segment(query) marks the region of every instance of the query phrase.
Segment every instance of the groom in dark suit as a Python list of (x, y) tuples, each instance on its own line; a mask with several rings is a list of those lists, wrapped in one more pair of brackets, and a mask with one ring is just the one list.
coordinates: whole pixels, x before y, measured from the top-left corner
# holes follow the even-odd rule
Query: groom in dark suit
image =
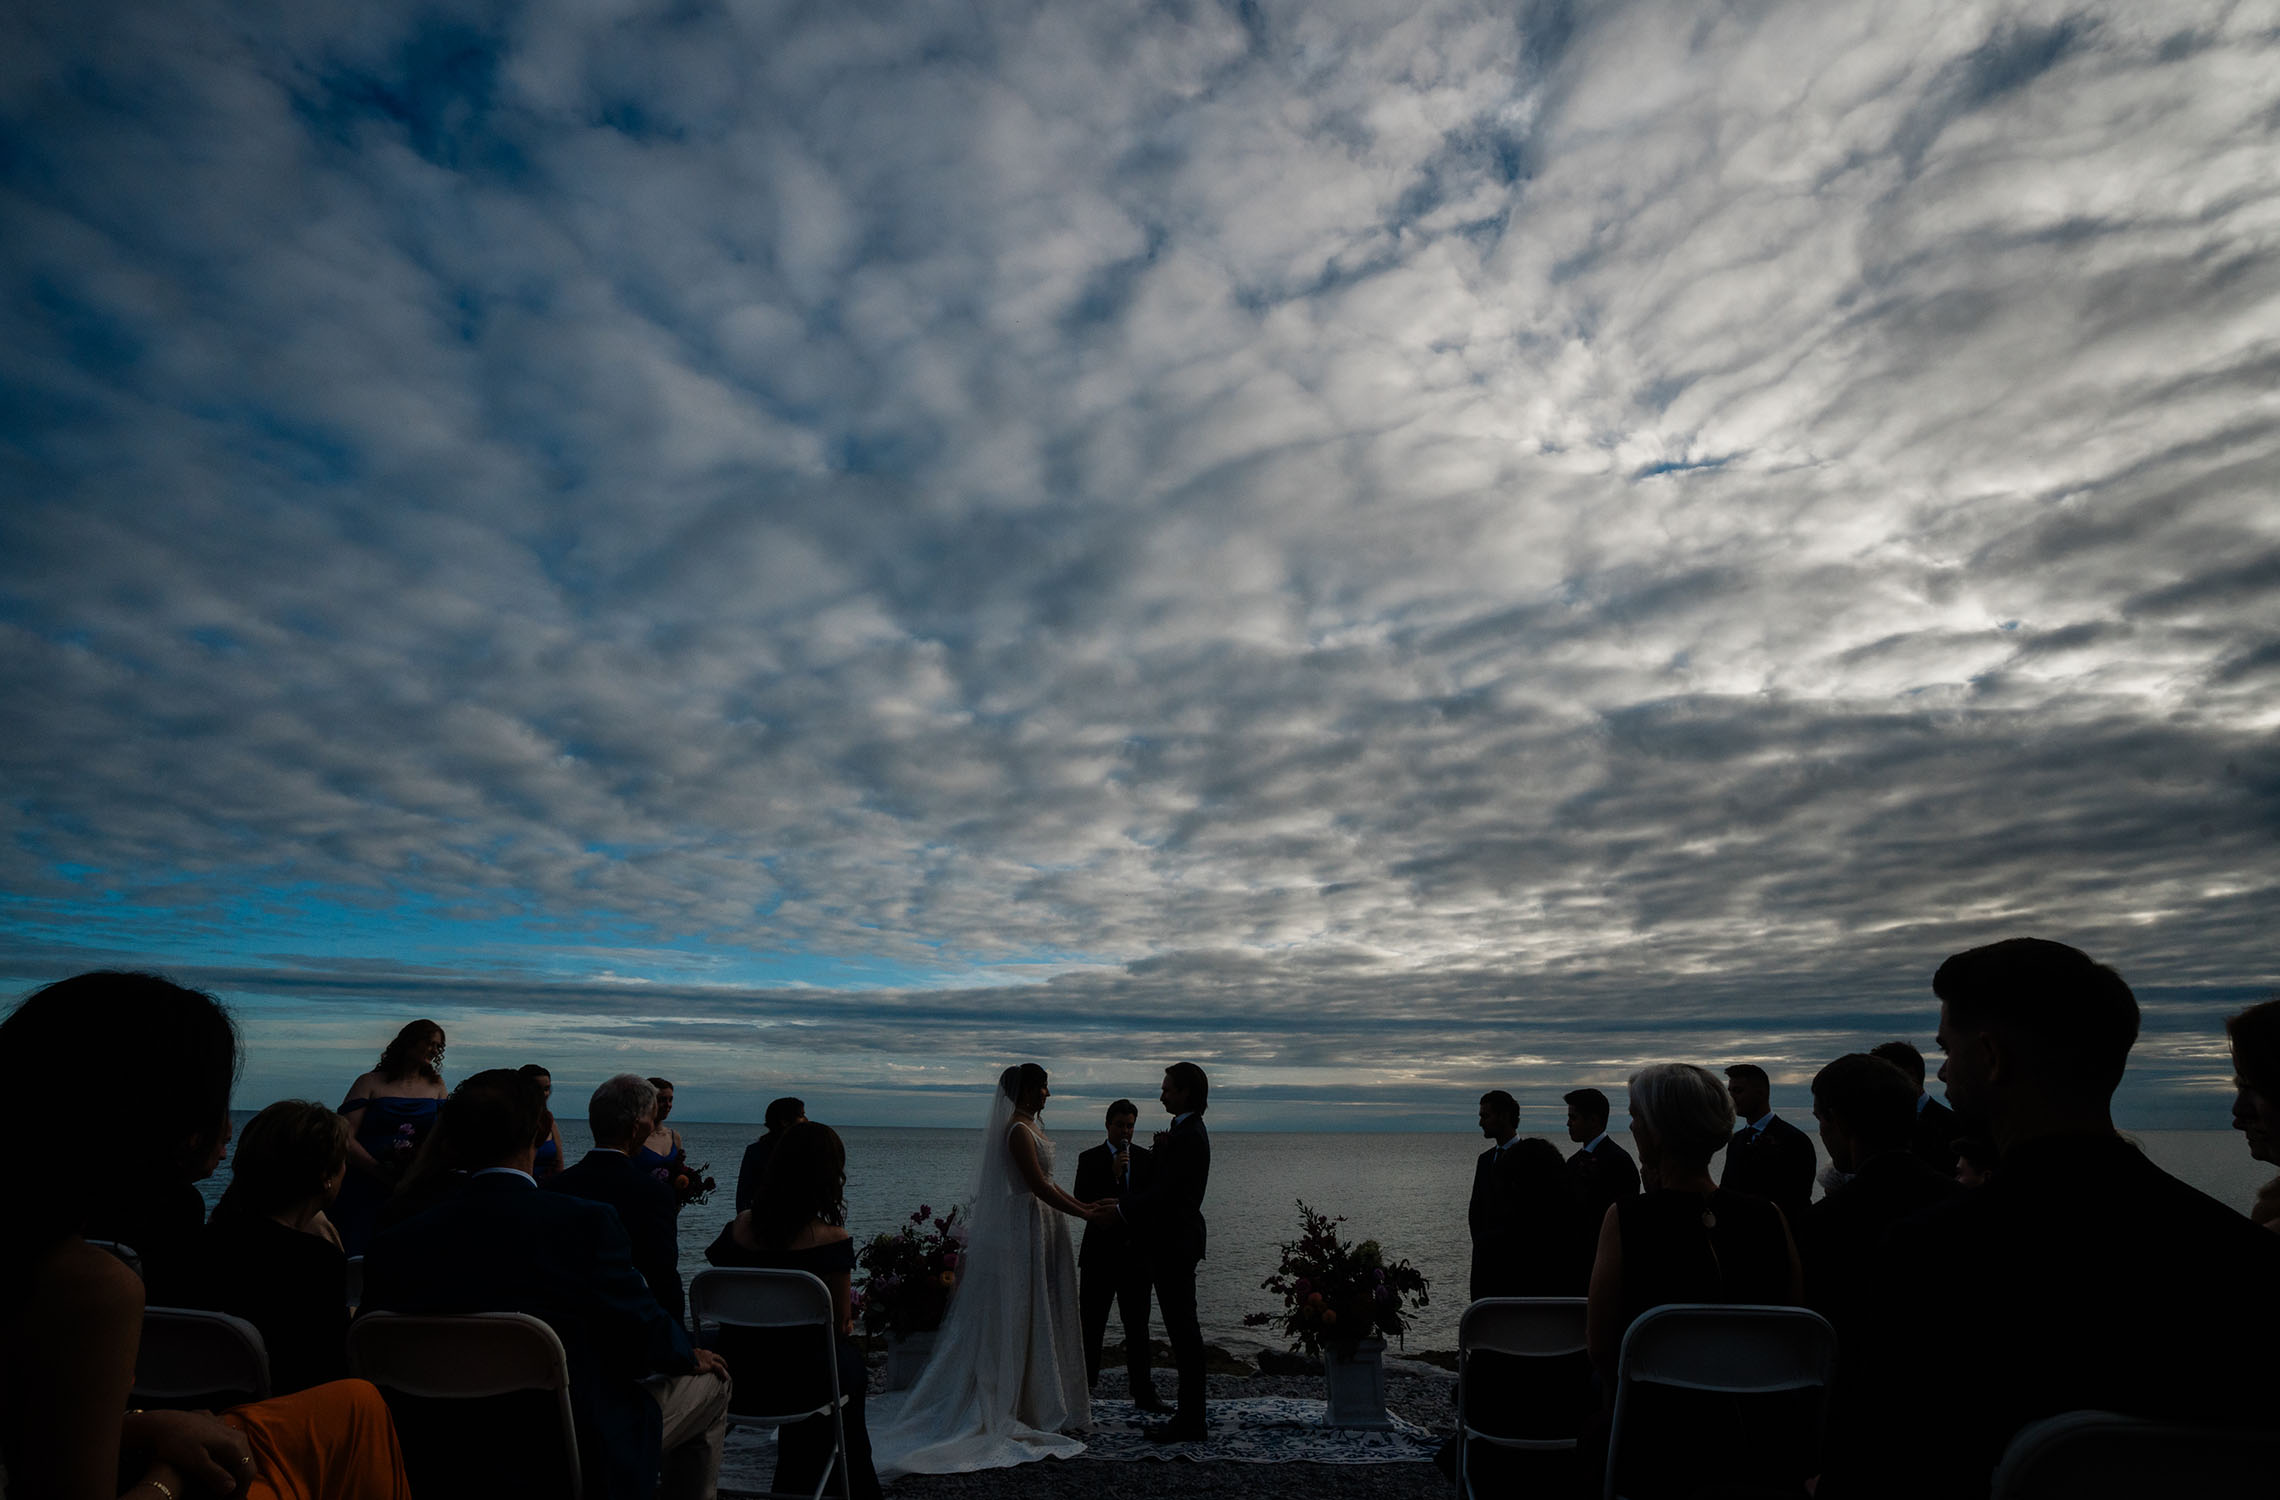
[(1210, 1148), (1202, 1117), (1208, 1105), (1208, 1078), (1198, 1065), (1182, 1061), (1167, 1068), (1159, 1100), (1173, 1119), (1170, 1128), (1156, 1135), (1152, 1181), (1126, 1194), (1119, 1203), (1119, 1214), (1136, 1235), (1145, 1254), (1178, 1374), (1177, 1410), (1171, 1421), (1148, 1429), (1149, 1439), (1162, 1443), (1206, 1440), (1205, 1351), (1197, 1313), (1196, 1267), (1206, 1254), (1206, 1227), (1202, 1209), (1209, 1173)]
[[(1120, 1219), (1088, 1219), (1079, 1252), (1081, 1319), (1089, 1384), (1098, 1384), (1108, 1311), (1113, 1302), (1120, 1311), (1132, 1401), (1142, 1409), (1162, 1413), (1171, 1411), (1154, 1393), (1148, 1332), (1151, 1291), (1148, 1260)], [(1146, 1188), (1152, 1179), (1152, 1153), (1133, 1144), (1138, 1109), (1130, 1100), (1118, 1099), (1106, 1111), (1107, 1139), (1079, 1155), (1072, 1195), (1088, 1204), (1118, 1200)]]

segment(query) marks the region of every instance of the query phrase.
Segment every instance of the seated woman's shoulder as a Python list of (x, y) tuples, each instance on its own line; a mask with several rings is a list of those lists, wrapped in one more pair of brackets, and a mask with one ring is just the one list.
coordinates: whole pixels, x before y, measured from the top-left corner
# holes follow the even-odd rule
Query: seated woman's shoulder
[(66, 1323), (126, 1319), (139, 1326), (145, 1295), (143, 1278), (118, 1257), (73, 1236), (61, 1244), (34, 1269), (31, 1304), (45, 1309), (49, 1318)]

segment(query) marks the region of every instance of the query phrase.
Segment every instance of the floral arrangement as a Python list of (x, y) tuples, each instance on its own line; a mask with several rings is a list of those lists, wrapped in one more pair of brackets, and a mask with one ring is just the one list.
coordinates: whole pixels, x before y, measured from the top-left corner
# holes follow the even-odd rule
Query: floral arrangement
[(715, 1179), (709, 1175), (709, 1163), (691, 1167), (685, 1160), (670, 1175), (668, 1185), (674, 1193), (676, 1210), (692, 1205), (706, 1203), (717, 1186)]
[(866, 1333), (902, 1335), (939, 1329), (963, 1260), (968, 1235), (956, 1208), (937, 1218), (929, 1205), (921, 1205), (894, 1233), (882, 1233), (858, 1252), (857, 1262), (867, 1278), (855, 1294), (855, 1311)]
[(1428, 1305), (1428, 1280), (1407, 1260), (1387, 1262), (1376, 1240), (1349, 1245), (1336, 1230), (1345, 1219), (1327, 1217), (1298, 1200), (1303, 1228), (1299, 1239), (1282, 1244), (1279, 1269), (1260, 1285), (1283, 1297), (1283, 1311), (1246, 1314), (1245, 1326), (1278, 1326), (1296, 1347), (1318, 1358), (1326, 1347), (1348, 1356), (1360, 1342), (1376, 1333), (1403, 1339), (1409, 1309)]

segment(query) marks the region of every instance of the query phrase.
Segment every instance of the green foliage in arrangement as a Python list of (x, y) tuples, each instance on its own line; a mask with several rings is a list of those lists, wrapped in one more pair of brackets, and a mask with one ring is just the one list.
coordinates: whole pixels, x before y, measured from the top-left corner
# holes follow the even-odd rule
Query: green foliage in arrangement
[(896, 1232), (880, 1234), (858, 1252), (857, 1261), (866, 1278), (853, 1292), (854, 1311), (866, 1333), (898, 1336), (939, 1329), (963, 1261), (968, 1233), (955, 1206), (943, 1217), (935, 1217), (929, 1205), (921, 1205)]
[(1283, 1311), (1246, 1314), (1245, 1326), (1277, 1326), (1294, 1347), (1319, 1358), (1326, 1348), (1342, 1356), (1350, 1355), (1358, 1344), (1375, 1333), (1402, 1340), (1410, 1310), (1428, 1305), (1428, 1280), (1407, 1260), (1388, 1262), (1375, 1239), (1350, 1246), (1336, 1230), (1345, 1219), (1327, 1217), (1298, 1200), (1303, 1229), (1298, 1240), (1282, 1243), (1279, 1269), (1260, 1285), (1283, 1298)]

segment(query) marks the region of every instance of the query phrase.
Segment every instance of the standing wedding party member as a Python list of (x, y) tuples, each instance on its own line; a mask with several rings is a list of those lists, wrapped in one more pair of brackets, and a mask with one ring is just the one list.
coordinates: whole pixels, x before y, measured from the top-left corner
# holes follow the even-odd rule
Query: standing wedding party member
[[(9, 1496), (56, 1500), (225, 1494), (244, 1500), (325, 1495), (330, 1500), (404, 1500), (408, 1493), (401, 1453), (387, 1406), (371, 1384), (347, 1379), (221, 1412), (129, 1410), (145, 1306), (144, 1283), (123, 1262), (88, 1243), (82, 1232), (101, 1186), (84, 1172), (31, 1175), (16, 1184), (0, 1224), (0, 1467)], [(230, 1136), (228, 1105), (238, 1063), (235, 1023), (215, 998), (151, 974), (98, 971), (51, 984), (25, 1000), (0, 1023), (0, 1064), (27, 1119), (73, 1119), (88, 1157), (133, 1180), (184, 1187), (214, 1169)], [(58, 1059), (99, 1059), (114, 1093), (100, 1111), (84, 1111), (83, 1081)]]
[(1763, 1198), (1778, 1206), (1791, 1226), (1801, 1222), (1811, 1199), (1819, 1163), (1812, 1138), (1772, 1111), (1769, 1075), (1754, 1063), (1727, 1067), (1728, 1090), (1735, 1114), (1744, 1124), (1730, 1136), (1719, 1184), (1722, 1188)]
[[(2243, 1133), (2253, 1159), (2280, 1166), (2280, 999), (2254, 1005), (2226, 1022), (2235, 1078), (2235, 1096), (2232, 1108), (2232, 1126)], [(2251, 1210), (2251, 1219), (2268, 1229), (2280, 1233), (2280, 1176), (2262, 1187)]]
[(349, 1119), (355, 1131), (348, 1148), (349, 1174), (331, 1213), (347, 1256), (363, 1255), (377, 1226), (382, 1209), (411, 1165), (449, 1092), (439, 1071), (447, 1046), (442, 1028), (429, 1019), (409, 1022), (387, 1046), (374, 1069), (356, 1078), (338, 1112)]
[(932, 1357), (909, 1392), (880, 1399), (873, 1449), (878, 1475), (966, 1472), (1082, 1453), (1091, 1423), (1080, 1332), (1077, 1272), (1066, 1216), (1093, 1219), (1116, 1210), (1084, 1206), (1051, 1180), (1056, 1150), (1037, 1122), (1050, 1093), (1046, 1071), (1035, 1063), (1006, 1068), (992, 1097), (973, 1197), (969, 1237)]
[(655, 1117), (651, 1134), (636, 1150), (633, 1158), (636, 1164), (672, 1191), (674, 1175), (681, 1167), (686, 1155), (684, 1142), (679, 1131), (666, 1125), (666, 1121), (672, 1110), (674, 1099), (674, 1086), (669, 1080), (652, 1077), (647, 1080), (656, 1091)]
[(1569, 1157), (1567, 1165), (1575, 1195), (1596, 1235), (1596, 1225), (1608, 1206), (1641, 1192), (1641, 1178), (1634, 1159), (1608, 1132), (1612, 1104), (1602, 1090), (1586, 1087), (1565, 1093), (1568, 1137), (1581, 1148)]
[[(540, 1143), (535, 1157), (533, 1174), (541, 1183), (564, 1170), (566, 1161), (559, 1123), (557, 1118), (548, 1139)], [(543, 1097), (547, 1100), (551, 1119), (551, 1097), (552, 1081), (550, 1071), (541, 1064), (524, 1064), (519, 1071), (539, 1084)]]
[(1197, 1310), (1196, 1271), (1206, 1252), (1206, 1225), (1202, 1210), (1210, 1168), (1210, 1146), (1202, 1117), (1208, 1104), (1208, 1077), (1199, 1065), (1180, 1061), (1166, 1070), (1159, 1102), (1173, 1117), (1171, 1126), (1156, 1137), (1152, 1182), (1122, 1199), (1117, 1210), (1140, 1241), (1149, 1260), (1159, 1308), (1178, 1371), (1177, 1409), (1172, 1420), (1148, 1429), (1149, 1440), (1162, 1443), (1207, 1440), (1205, 1352)]
[[(1098, 1382), (1108, 1313), (1113, 1302), (1120, 1312), (1131, 1398), (1142, 1410), (1170, 1413), (1153, 1389), (1148, 1331), (1151, 1292), (1147, 1262), (1121, 1220), (1102, 1218), (1087, 1223), (1079, 1249), (1080, 1289), (1088, 1388)], [(1152, 1153), (1133, 1144), (1138, 1110), (1131, 1100), (1119, 1099), (1106, 1109), (1106, 1141), (1079, 1154), (1073, 1194), (1086, 1204), (1121, 1200), (1129, 1192), (1144, 1190), (1151, 1178)]]

